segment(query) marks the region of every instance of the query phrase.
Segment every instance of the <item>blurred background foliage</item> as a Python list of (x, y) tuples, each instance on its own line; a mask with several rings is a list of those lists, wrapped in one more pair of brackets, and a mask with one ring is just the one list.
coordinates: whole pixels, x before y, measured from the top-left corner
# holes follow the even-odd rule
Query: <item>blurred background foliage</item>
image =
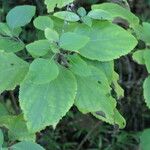
[[(70, 110), (63, 120), (61, 120), (56, 129), (49, 127), (43, 131), (37, 134), (37, 142), (48, 150), (140, 150), (139, 145), (140, 141), (139, 136), (140, 132), (147, 128), (150, 128), (150, 112), (144, 103), (142, 86), (143, 82), (147, 75), (147, 72), (145, 67), (134, 62), (131, 55), (124, 56), (115, 62), (115, 70), (119, 73), (120, 77), (119, 81), (121, 85), (125, 91), (125, 97), (118, 100), (118, 107), (120, 111), (125, 118), (127, 122), (126, 129), (120, 130), (116, 127), (111, 126), (105, 123), (99, 121), (94, 118), (89, 114), (83, 115), (74, 107)], [(0, 0), (0, 22), (5, 21), (5, 17), (8, 11), (12, 8), (17, 5), (21, 5), (25, 4), (36, 5), (37, 9), (37, 15), (42, 15), (46, 14), (46, 8), (44, 4), (44, 0)], [(132, 12), (140, 17), (141, 21), (146, 21), (150, 22), (150, 0), (128, 0)], [(15, 104), (14, 104), (12, 99), (18, 99), (17, 94), (17, 89), (12, 92), (4, 92), (0, 97), (1, 100), (6, 103), (6, 105), (11, 112), (14, 113)], [(32, 23), (23, 29), (22, 38), (26, 44), (35, 40), (39, 34), (36, 33), (32, 25)], [(83, 6), (89, 11), (91, 4), (95, 3), (99, 3), (106, 2), (106, 0), (81, 0), (76, 0), (75, 7)], [(7, 137), (7, 131), (5, 137), (5, 144), (8, 145), (12, 144)], [(118, 3), (122, 5), (122, 0), (107, 0), (108, 1), (114, 2)], [(143, 43), (140, 41), (137, 47), (139, 49), (143, 47)]]

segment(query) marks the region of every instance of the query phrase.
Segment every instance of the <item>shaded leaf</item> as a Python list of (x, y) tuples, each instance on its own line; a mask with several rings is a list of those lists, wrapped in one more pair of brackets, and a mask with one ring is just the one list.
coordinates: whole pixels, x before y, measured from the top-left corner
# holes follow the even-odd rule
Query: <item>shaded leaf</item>
[(7, 15), (6, 18), (7, 24), (10, 26), (8, 27), (14, 28), (21, 27), (29, 23), (34, 15), (35, 15), (35, 6), (27, 5), (23, 5), (21, 6), (17, 6), (10, 10)]

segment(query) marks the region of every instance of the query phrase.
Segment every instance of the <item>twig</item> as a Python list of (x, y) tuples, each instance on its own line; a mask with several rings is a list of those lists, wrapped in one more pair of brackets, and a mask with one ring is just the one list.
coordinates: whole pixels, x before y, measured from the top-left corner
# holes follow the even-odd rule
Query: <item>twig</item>
[(100, 122), (97, 122), (95, 125), (88, 133), (81, 142), (77, 148), (77, 150), (80, 150), (81, 149), (83, 145), (87, 140), (93, 132), (96, 128), (97, 130), (98, 125), (99, 127)]
[(16, 114), (19, 114), (19, 110), (18, 106), (16, 102), (16, 99), (14, 95), (13, 91), (10, 91), (10, 95), (11, 99), (10, 99), (13, 107)]

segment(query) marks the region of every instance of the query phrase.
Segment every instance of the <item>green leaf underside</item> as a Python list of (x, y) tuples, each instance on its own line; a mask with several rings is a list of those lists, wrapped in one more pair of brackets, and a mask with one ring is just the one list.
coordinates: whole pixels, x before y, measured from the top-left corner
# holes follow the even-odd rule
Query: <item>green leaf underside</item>
[(44, 30), (47, 28), (51, 28), (51, 30), (54, 26), (53, 20), (49, 17), (47, 16), (39, 16), (34, 20), (33, 24), (34, 22), (34, 25), (37, 29)]
[(43, 150), (45, 149), (38, 144), (31, 142), (27, 141), (23, 141), (23, 142), (18, 143), (12, 146), (10, 149), (17, 150)]
[(76, 54), (74, 55), (69, 56), (68, 61), (69, 59), (70, 69), (74, 74), (85, 77), (85, 76), (89, 76), (91, 74), (91, 70), (89, 66), (87, 64), (79, 55)]
[(94, 22), (92, 28), (89, 27), (85, 25), (81, 25), (76, 28), (76, 33), (86, 36), (90, 37), (90, 41), (81, 49), (79, 51), (80, 54), (85, 57), (94, 60), (105, 61), (109, 61), (120, 57), (120, 56), (128, 54), (130, 51), (134, 49), (134, 48), (137, 44), (137, 40), (129, 33), (120, 27), (111, 23), (106, 21), (101, 21), (103, 22)]
[(97, 9), (101, 9), (105, 11), (106, 11), (111, 14), (112, 17), (117, 18), (115, 17), (120, 17), (124, 19), (125, 19), (130, 23), (131, 27), (134, 27), (139, 24), (139, 20), (138, 17), (136, 17), (133, 13), (117, 4), (111, 3), (104, 3), (102, 4), (97, 4), (92, 6), (92, 10)]
[(78, 15), (72, 12), (66, 11), (60, 11), (62, 12), (58, 12), (54, 13), (54, 16), (60, 19), (68, 21), (73, 22), (79, 21), (80, 19)]
[(48, 12), (53, 12), (55, 7), (58, 6), (56, 7), (61, 8), (69, 4), (70, 3), (71, 3), (75, 0), (45, 0), (45, 4), (47, 5)]
[(6, 52), (17, 52), (23, 50), (25, 45), (24, 44), (23, 42), (17, 41), (13, 39), (9, 38), (0, 38), (0, 50), (4, 50)]
[(21, 27), (29, 23), (34, 15), (35, 15), (35, 6), (28, 5), (24, 5), (22, 6), (17, 6), (10, 10), (7, 15), (6, 18), (7, 24), (10, 26), (8, 27), (14, 28)]
[(145, 51), (144, 49), (144, 59), (146, 67), (149, 73), (150, 73), (150, 49), (146, 49)]
[(34, 83), (35, 84), (43, 84), (48, 83), (53, 80), (56, 79), (59, 73), (59, 70), (55, 62), (53, 61), (55, 60), (48, 60), (40, 58), (38, 58), (34, 60), (31, 64), (29, 68), (29, 71), (26, 77), (26, 79)]
[(1, 52), (0, 55), (0, 71), (1, 69), (0, 74), (0, 93), (1, 93), (5, 90), (13, 90), (16, 86), (20, 84), (24, 78), (24, 77), (26, 74), (28, 70), (28, 63), (27, 63), (15, 55), (16, 54), (11, 53), (7, 53)]
[(110, 13), (104, 10), (100, 9), (93, 9), (95, 10), (91, 10), (88, 14), (88, 16), (94, 19), (103, 20), (113, 20), (113, 18)]
[(28, 128), (31, 132), (35, 132), (45, 128), (47, 126), (52, 125), (56, 125), (59, 121), (68, 111), (72, 105), (73, 105), (76, 93), (77, 87), (76, 79), (75, 78), (71, 72), (61, 67), (60, 71), (59, 76), (54, 80), (49, 83), (37, 85), (32, 83), (29, 81), (25, 79), (20, 88), (20, 92), (19, 96), (20, 102), (21, 107), (24, 113), (25, 119), (27, 120), (27, 124)]
[(30, 141), (35, 141), (35, 137), (36, 138), (34, 133), (29, 133), (27, 129), (26, 122), (24, 120), (22, 115), (14, 116), (6, 115), (1, 117), (0, 118), (0, 124), (1, 128), (2, 126), (6, 127), (9, 130), (8, 135), (9, 133), (9, 138), (14, 141), (17, 140), (23, 141), (23, 140), (27, 141), (25, 140)]
[(64, 33), (61, 35), (59, 43), (60, 47), (64, 49), (65, 50), (74, 51), (78, 52), (78, 50), (84, 47), (89, 41), (89, 37), (75, 33), (71, 32), (67, 32), (65, 33)]
[[(114, 114), (113, 113), (113, 110), (115, 106), (115, 104), (113, 105), (109, 102), (110, 92), (110, 90), (108, 82), (105, 76), (101, 75), (103, 74), (96, 68), (92, 66), (90, 68), (92, 72), (91, 75), (90, 75), (86, 77), (76, 76), (77, 80), (78, 89), (77, 90), (77, 95), (75, 100), (75, 104), (81, 112), (86, 113), (91, 112), (95, 112), (100, 110), (104, 112), (105, 114), (110, 113)], [(103, 84), (103, 80), (105, 83), (107, 84)], [(103, 76), (103, 78), (101, 77)]]
[(49, 50), (50, 52), (50, 42), (47, 40), (37, 40), (39, 41), (34, 41), (34, 42), (27, 45), (26, 46), (27, 51), (34, 57), (38, 57), (46, 55), (48, 52)]
[(150, 77), (147, 77), (145, 81), (144, 82), (143, 89), (144, 87), (144, 96), (146, 104), (150, 109), (150, 91), (149, 93), (150, 85)]
[(150, 129), (148, 129), (150, 128), (146, 129), (141, 133), (140, 138), (140, 146), (141, 150), (149, 150), (150, 146), (150, 141), (149, 143), (150, 139), (150, 135), (149, 137), (150, 133)]
[(139, 64), (145, 64), (144, 55), (144, 51), (146, 50), (139, 50), (135, 52), (134, 52), (132, 56), (133, 60), (137, 62)]

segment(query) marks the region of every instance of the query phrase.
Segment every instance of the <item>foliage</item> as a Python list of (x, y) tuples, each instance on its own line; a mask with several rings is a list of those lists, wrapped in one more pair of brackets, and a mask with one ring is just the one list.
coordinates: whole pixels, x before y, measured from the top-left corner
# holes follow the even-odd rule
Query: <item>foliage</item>
[[(44, 129), (48, 126), (55, 128), (59, 122), (73, 106), (77, 107), (79, 111), (85, 114), (89, 113), (96, 118), (112, 125), (124, 128), (127, 123), (117, 108), (118, 99), (124, 95), (123, 89), (118, 82), (119, 78), (114, 67), (114, 61), (119, 58), (132, 52), (136, 47), (139, 40), (143, 40), (146, 44), (145, 49), (133, 53), (133, 59), (142, 64), (146, 65), (148, 72), (150, 72), (150, 67), (149, 58), (150, 54), (149, 43), (149, 34), (150, 24), (144, 21), (141, 26), (139, 18), (132, 13), (129, 9), (124, 8), (118, 4), (110, 3), (95, 4), (91, 6), (91, 10), (89, 11), (82, 7), (73, 9), (68, 6), (73, 5), (73, 0), (45, 0), (48, 14), (36, 16), (36, 7), (31, 5), (19, 5), (11, 9), (6, 16), (6, 21), (0, 23), (0, 86), (0, 92), (10, 91), (19, 88), (19, 104), (21, 111), (11, 114), (3, 104), (0, 104), (0, 126), (8, 129), (8, 136), (11, 141), (21, 141), (21, 142), (7, 147), (14, 149), (43, 149), (42, 147), (34, 143), (36, 139), (36, 133)], [(147, 77), (143, 85), (145, 102), (150, 109), (149, 91), (150, 85), (150, 77)], [(26, 27), (33, 27), (36, 32), (36, 38), (28, 42), (24, 40), (23, 32), (27, 32)], [(4, 139), (2, 131), (0, 129), (0, 146), (5, 147), (3, 143)], [(141, 147), (145, 146), (143, 141), (147, 133), (144, 131), (141, 137)], [(127, 23), (127, 27), (120, 26), (120, 20), (122, 24)]]

